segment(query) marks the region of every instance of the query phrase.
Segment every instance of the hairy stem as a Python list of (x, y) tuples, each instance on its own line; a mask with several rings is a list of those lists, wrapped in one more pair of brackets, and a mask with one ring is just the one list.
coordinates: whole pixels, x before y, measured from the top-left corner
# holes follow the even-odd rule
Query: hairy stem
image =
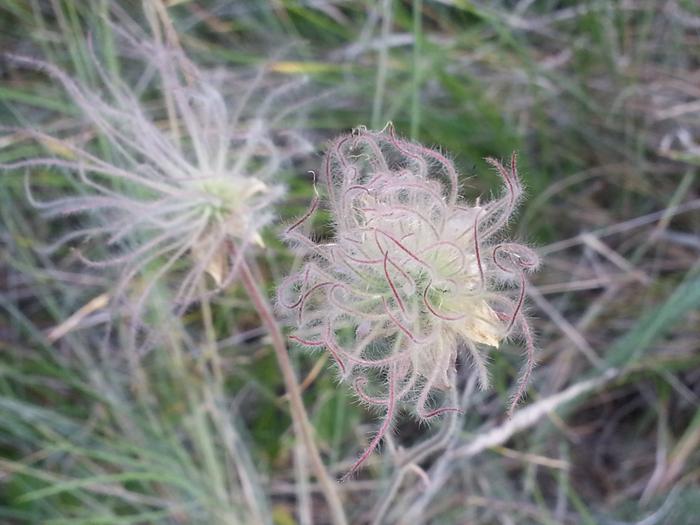
[(346, 525), (347, 521), (341, 501), (334, 482), (328, 475), (313, 437), (313, 429), (304, 406), (296, 376), (288, 353), (283, 335), (275, 319), (269, 302), (257, 285), (255, 279), (247, 262), (242, 260), (240, 267), (241, 281), (247, 293), (254, 305), (264, 325), (270, 334), (277, 361), (282, 373), (290, 403), (290, 408), (294, 426), (295, 432), (301, 439), (307, 450), (309, 460), (329, 506), (333, 524), (338, 525)]

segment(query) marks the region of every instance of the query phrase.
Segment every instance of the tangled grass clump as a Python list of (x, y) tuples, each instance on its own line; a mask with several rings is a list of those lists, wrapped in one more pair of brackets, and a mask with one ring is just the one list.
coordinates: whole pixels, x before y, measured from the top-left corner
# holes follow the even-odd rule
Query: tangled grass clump
[(304, 224), (313, 216), (323, 199), (317, 194), (307, 212), (286, 230), (286, 237), (306, 259), (302, 269), (282, 282), (278, 294), (279, 306), (297, 325), (291, 339), (306, 348), (325, 349), (333, 356), (343, 381), (350, 381), (357, 396), (367, 405), (382, 408), (386, 416), (377, 434), (348, 473), (356, 471), (378, 445), (394, 419), (399, 405), (410, 406), (419, 420), (427, 420), (458, 408), (435, 404), (434, 393), (455, 387), (455, 367), (460, 349), (464, 348), (478, 372), (482, 388), (488, 387), (487, 348), (497, 348), (502, 340), (517, 334), (523, 339), (527, 355), (510, 408), (511, 412), (523, 396), (534, 364), (534, 338), (523, 313), (526, 273), (538, 268), (539, 258), (529, 247), (498, 240), (523, 195), (514, 154), (508, 167), (493, 159), (487, 159), (502, 178), (505, 190), (499, 199), (469, 203), (459, 196), (458, 175), (452, 162), (438, 151), (396, 137), (391, 127), (378, 133), (361, 129), (332, 141), (324, 158), (323, 197), (336, 229), (330, 242), (316, 242), (302, 232)]

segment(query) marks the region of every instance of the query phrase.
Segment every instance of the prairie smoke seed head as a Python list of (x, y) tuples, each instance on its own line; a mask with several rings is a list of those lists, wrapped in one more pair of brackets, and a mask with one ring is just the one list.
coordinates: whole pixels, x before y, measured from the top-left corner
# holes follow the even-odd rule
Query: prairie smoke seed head
[[(282, 195), (285, 189), (272, 181), (279, 177), (280, 169), (296, 154), (309, 152), (309, 144), (289, 130), (284, 131), (282, 120), (299, 111), (299, 101), (289, 104), (290, 99), (298, 97), (301, 81), (278, 83), (262, 74), (233, 76), (227, 73), (200, 70), (175, 43), (154, 40), (132, 27), (128, 30), (115, 26), (120, 45), (126, 49), (131, 65), (139, 63), (144, 69), (133, 76), (132, 85), (104, 70), (97, 56), (91, 57), (99, 86), (85, 86), (54, 65), (30, 59), (12, 56), (13, 63), (45, 71), (62, 86), (80, 112), (88, 128), (88, 133), (51, 135), (37, 129), (20, 130), (48, 148), (56, 156), (27, 159), (1, 168), (56, 167), (77, 185), (79, 193), (39, 202), (27, 183), (28, 198), (50, 217), (71, 214), (90, 214), (95, 221), (58, 239), (47, 251), (52, 252), (74, 240), (91, 241), (80, 251), (87, 265), (118, 268), (120, 277), (113, 295), (122, 298), (135, 289), (140, 289), (135, 302), (130, 302), (133, 319), (138, 322), (147, 299), (159, 281), (174, 285), (174, 301), (181, 311), (201, 295), (206, 273), (213, 279), (205, 293), (213, 293), (230, 283), (247, 248), (262, 243), (260, 231), (272, 219), (272, 206)], [(148, 275), (145, 286), (128, 286), (139, 274)], [(96, 136), (109, 153), (89, 141)], [(141, 100), (143, 92), (149, 95), (148, 101)]]
[[(462, 348), (478, 370), (482, 388), (488, 385), (487, 348), (497, 348), (505, 338), (518, 333), (524, 341), (527, 355), (511, 405), (511, 412), (524, 394), (534, 362), (534, 340), (523, 311), (525, 274), (538, 268), (538, 256), (526, 246), (498, 240), (523, 195), (514, 154), (508, 167), (492, 159), (487, 159), (504, 181), (503, 195), (489, 202), (469, 203), (458, 195), (458, 175), (451, 161), (437, 151), (397, 138), (390, 127), (387, 132), (358, 131), (332, 141), (325, 156), (321, 199), (315, 197), (308, 212), (287, 229), (285, 236), (306, 258), (302, 270), (284, 280), (278, 292), (278, 305), (297, 325), (292, 340), (305, 347), (327, 349), (335, 359), (343, 380), (349, 380), (362, 402), (385, 410), (386, 422), (350, 472), (354, 472), (380, 442), (400, 404), (411, 406), (418, 417), (425, 420), (458, 408), (433, 405), (435, 391), (453, 388), (457, 356)], [(330, 242), (315, 242), (303, 232), (303, 226), (322, 202), (331, 214), (335, 230)]]

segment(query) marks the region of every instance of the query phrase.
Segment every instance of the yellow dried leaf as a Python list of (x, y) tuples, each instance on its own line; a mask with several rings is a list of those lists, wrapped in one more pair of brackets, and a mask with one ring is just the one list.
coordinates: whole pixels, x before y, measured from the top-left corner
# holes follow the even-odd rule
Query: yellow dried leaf
[(467, 318), (465, 334), (470, 340), (496, 348), (498, 347), (503, 336), (501, 327), (502, 323), (491, 307), (483, 300), (479, 305), (475, 306), (472, 311), (472, 315)]
[[(209, 257), (204, 271), (211, 276), (217, 286), (221, 286), (228, 271), (228, 257), (223, 247), (219, 247), (213, 255), (214, 256)], [(204, 258), (207, 257), (211, 248), (208, 243), (205, 242), (192, 249), (192, 255), (197, 263), (202, 263)]]

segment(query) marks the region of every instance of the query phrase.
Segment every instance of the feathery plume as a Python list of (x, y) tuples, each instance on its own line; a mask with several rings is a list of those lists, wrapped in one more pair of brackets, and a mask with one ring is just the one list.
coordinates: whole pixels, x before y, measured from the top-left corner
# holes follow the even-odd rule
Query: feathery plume
[[(278, 307), (292, 319), (297, 329), (290, 338), (303, 347), (327, 350), (335, 360), (342, 380), (350, 382), (360, 401), (383, 410), (385, 419), (373, 440), (347, 474), (351, 474), (370, 456), (390, 427), (399, 405), (410, 405), (418, 418), (425, 421), (458, 408), (433, 404), (436, 391), (454, 388), (454, 370), (459, 350), (464, 349), (479, 373), (481, 387), (488, 387), (487, 351), (517, 332), (524, 340), (527, 356), (511, 406), (511, 412), (523, 395), (534, 363), (534, 340), (523, 311), (527, 273), (538, 268), (538, 255), (523, 245), (497, 240), (523, 195), (514, 154), (508, 167), (493, 159), (487, 159), (503, 180), (505, 191), (501, 197), (488, 203), (468, 203), (458, 195), (458, 175), (451, 161), (439, 152), (396, 137), (391, 126), (388, 131), (376, 132), (360, 129), (331, 143), (324, 160), (321, 195), (315, 196), (307, 213), (286, 229), (286, 237), (306, 258), (302, 269), (284, 281), (278, 291)], [(323, 201), (331, 215), (336, 233), (329, 242), (315, 242), (303, 233), (303, 227)]]
[[(90, 216), (93, 220), (56, 240), (47, 250), (52, 252), (80, 240), (80, 257), (92, 268), (117, 268), (120, 276), (112, 296), (124, 299), (137, 275), (148, 275), (132, 304), (132, 316), (136, 322), (158, 282), (174, 283), (174, 302), (182, 310), (200, 295), (204, 281), (207, 294), (225, 287), (235, 278), (238, 264), (250, 246), (263, 244), (259, 231), (272, 220), (272, 206), (285, 191), (278, 181), (279, 170), (295, 155), (310, 150), (309, 144), (292, 132), (275, 131), (284, 119), (300, 107), (295, 99), (301, 82), (269, 83), (263, 72), (245, 78), (218, 71), (204, 71), (189, 60), (163, 21), (164, 28), (152, 20), (156, 39), (118, 26), (113, 27), (129, 57), (129, 64), (139, 64), (142, 72), (130, 83), (105, 70), (90, 46), (97, 85), (85, 85), (54, 65), (28, 58), (12, 57), (14, 64), (43, 70), (60, 84), (83, 116), (87, 132), (75, 138), (34, 129), (21, 130), (53, 152), (53, 156), (27, 159), (2, 167), (6, 169), (46, 167), (58, 168), (76, 184), (77, 192), (49, 200), (39, 200), (28, 177), (27, 192), (32, 203), (50, 218), (67, 215)], [(97, 253), (109, 253), (106, 257), (93, 256), (91, 248)]]

